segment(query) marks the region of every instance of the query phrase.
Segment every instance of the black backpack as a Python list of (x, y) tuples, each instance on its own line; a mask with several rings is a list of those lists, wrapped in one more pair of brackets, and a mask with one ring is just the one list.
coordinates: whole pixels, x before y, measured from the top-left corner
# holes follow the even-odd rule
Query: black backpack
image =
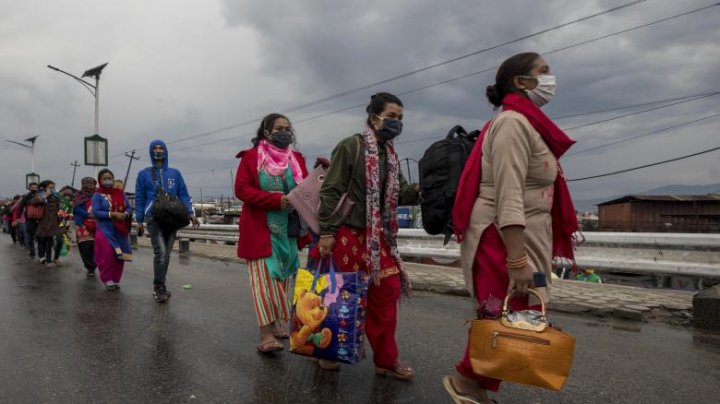
[(449, 241), (453, 231), (451, 220), (451, 214), (461, 175), (467, 160), (480, 133), (479, 129), (469, 133), (461, 126), (457, 125), (450, 130), (445, 138), (434, 143), (427, 149), (419, 163), (419, 169), (421, 196), (420, 202), (423, 227), (427, 233), (434, 235), (445, 234), (445, 244)]
[(175, 231), (190, 224), (190, 217), (187, 211), (186, 205), (176, 197), (166, 192), (162, 186), (162, 182), (158, 186), (158, 182), (156, 170), (152, 168), (148, 168), (151, 172), (151, 177), (156, 187), (156, 195), (152, 207), (152, 216), (160, 228), (166, 231)]

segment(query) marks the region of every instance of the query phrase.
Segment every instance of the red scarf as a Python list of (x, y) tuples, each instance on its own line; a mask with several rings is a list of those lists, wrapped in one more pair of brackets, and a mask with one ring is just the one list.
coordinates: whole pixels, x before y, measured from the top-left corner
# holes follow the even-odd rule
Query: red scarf
[[(454, 229), (458, 242), (461, 242), (469, 225), (471, 213), (478, 194), (482, 176), (482, 142), (491, 123), (487, 121), (469, 157), (460, 180), (452, 214)], [(551, 212), (553, 237), (553, 257), (574, 258), (573, 235), (578, 229), (578, 225), (575, 211), (568, 187), (561, 169), (558, 164), (558, 174), (555, 181), (554, 198)], [(528, 99), (516, 93), (509, 93), (503, 100), (503, 111), (515, 111), (525, 116), (533, 127), (541, 136), (553, 154), (558, 159), (576, 142), (570, 138), (534, 104)]]
[[(125, 200), (125, 194), (122, 189), (108, 188), (102, 186), (98, 187), (98, 192), (104, 195), (110, 204), (110, 212), (118, 212), (123, 213), (126, 211)], [(123, 235), (129, 234), (131, 226), (131, 219), (119, 221), (115, 220), (112, 221), (118, 232)]]

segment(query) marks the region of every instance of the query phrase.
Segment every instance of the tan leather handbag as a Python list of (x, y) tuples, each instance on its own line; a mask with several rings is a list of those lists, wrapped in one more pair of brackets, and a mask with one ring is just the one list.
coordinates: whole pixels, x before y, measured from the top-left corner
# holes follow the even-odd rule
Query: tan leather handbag
[(493, 378), (557, 391), (562, 389), (571, 371), (575, 347), (575, 338), (567, 333), (551, 327), (547, 321), (545, 304), (535, 290), (529, 290), (541, 300), (542, 312), (512, 312), (507, 309), (511, 294), (505, 297), (501, 319), (492, 320), (486, 319), (471, 321), (469, 354), (473, 370), (481, 375)]

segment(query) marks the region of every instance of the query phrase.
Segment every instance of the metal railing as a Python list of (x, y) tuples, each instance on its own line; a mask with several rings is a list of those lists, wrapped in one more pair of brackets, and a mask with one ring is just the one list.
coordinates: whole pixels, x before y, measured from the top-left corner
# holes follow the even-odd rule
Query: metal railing
[[(668, 249), (686, 251), (699, 251), (720, 252), (720, 234), (646, 233), (587, 232), (583, 234), (585, 240), (584, 247), (602, 247), (609, 251), (601, 257), (585, 253), (582, 246), (576, 251), (576, 262), (579, 267), (590, 267), (598, 270), (644, 274), (702, 277), (720, 277), (720, 265), (711, 263), (695, 262), (686, 260), (646, 259), (623, 256), (619, 254), (613, 254), (613, 249), (621, 250), (636, 249)], [(398, 236), (398, 248), (402, 256), (422, 258), (434, 258), (453, 261), (460, 258), (460, 247), (454, 240), (443, 247), (443, 236), (432, 236), (420, 229), (400, 229)], [(179, 238), (187, 240), (209, 240), (232, 243), (237, 242), (238, 232), (238, 225), (203, 225), (198, 228), (183, 228), (178, 233)]]

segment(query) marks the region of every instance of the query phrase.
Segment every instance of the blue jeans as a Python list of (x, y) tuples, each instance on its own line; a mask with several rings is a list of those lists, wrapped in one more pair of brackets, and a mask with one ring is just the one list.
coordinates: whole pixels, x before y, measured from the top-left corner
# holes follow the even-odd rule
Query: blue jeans
[(164, 285), (169, 265), (170, 257), (177, 234), (177, 231), (170, 232), (162, 230), (152, 218), (148, 218), (147, 222), (148, 232), (149, 233), (154, 254), (153, 266), (154, 272), (154, 276), (153, 285)]

